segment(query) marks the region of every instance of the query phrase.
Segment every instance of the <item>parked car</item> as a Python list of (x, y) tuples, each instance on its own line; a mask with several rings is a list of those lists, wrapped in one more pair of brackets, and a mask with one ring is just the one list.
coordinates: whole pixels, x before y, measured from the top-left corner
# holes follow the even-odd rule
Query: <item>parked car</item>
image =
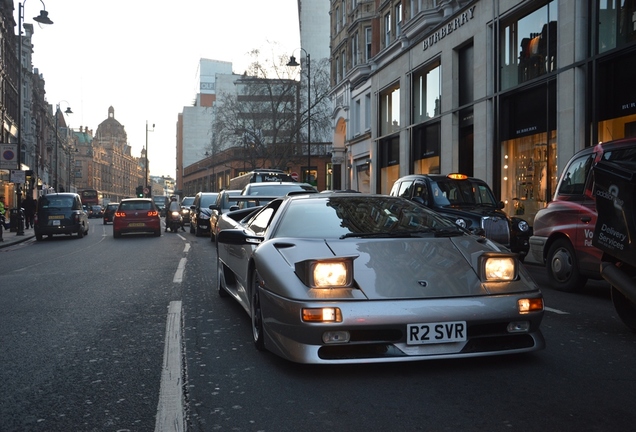
[(130, 198), (121, 200), (113, 221), (113, 238), (120, 238), (122, 234), (141, 233), (150, 233), (157, 237), (161, 236), (161, 225), (159, 212), (151, 198)]
[(120, 203), (116, 202), (110, 202), (112, 203), (108, 203), (104, 211), (103, 218), (103, 224), (105, 225), (109, 222), (113, 223), (114, 215)]
[(103, 217), (103, 209), (101, 205), (92, 205), (91, 207), (90, 205), (89, 216), (91, 218), (98, 218)]
[(181, 214), (183, 221), (184, 224), (189, 224), (190, 222), (190, 207), (193, 203), (195, 198), (194, 196), (188, 196), (183, 198), (180, 204), (181, 208)]
[(50, 237), (54, 235), (61, 234), (70, 235), (77, 234), (78, 239), (89, 233), (89, 225), (88, 216), (83, 209), (80, 196), (75, 193), (54, 193), (41, 196), (38, 200), (36, 211), (34, 218), (34, 231), (36, 240), (41, 241), (44, 235)]
[[(255, 199), (246, 199), (239, 202), (237, 208), (253, 207), (266, 204), (267, 202), (275, 197), (281, 197), (291, 193), (318, 193), (317, 189), (312, 185), (308, 183), (288, 182), (264, 182), (260, 183), (249, 183), (240, 193), (244, 196), (255, 197)], [(265, 197), (271, 197), (268, 199)]]
[(499, 245), (469, 233), (439, 214), (404, 198), (381, 195), (339, 193), (298, 195), (278, 198), (241, 220), (235, 220), (233, 211), (220, 216), (235, 225), (218, 233), (217, 294), (235, 299), (251, 317), (253, 340), (257, 349), (270, 351), (289, 360), (302, 363), (352, 363), (387, 362), (494, 355), (535, 351), (545, 347), (540, 327), (544, 309), (542, 294), (514, 253)]
[(210, 222), (210, 233), (211, 241), (215, 241), (215, 237), (218, 229), (217, 223), (220, 215), (230, 210), (230, 208), (234, 206), (237, 210), (240, 196), (241, 190), (231, 190), (226, 189), (219, 192), (215, 202), (211, 207)]
[(518, 253), (523, 261), (529, 250), (529, 238), (531, 234), (531, 228), (525, 220), (515, 217), (510, 217), (501, 209), (505, 206), (502, 201), (497, 201), (490, 187), (482, 180), (461, 174), (437, 175), (414, 174), (403, 177), (397, 180), (390, 191), (390, 195), (403, 197), (417, 202), (441, 214), (464, 228), (486, 237), (507, 247), (513, 252)]
[(545, 264), (551, 288), (571, 292), (582, 288), (589, 279), (601, 279), (600, 268), (602, 252), (592, 244), (597, 217), (596, 204), (593, 192), (594, 182), (593, 169), (594, 163), (599, 161), (636, 160), (636, 139), (623, 139), (586, 148), (578, 152), (567, 162), (558, 182), (554, 197), (545, 208), (539, 210), (534, 219), (533, 234), (530, 238), (530, 250), (534, 261)]
[(210, 226), (210, 219), (211, 211), (210, 206), (215, 203), (218, 193), (214, 192), (200, 192), (195, 195), (193, 203), (190, 207), (190, 232), (198, 236), (209, 234)]

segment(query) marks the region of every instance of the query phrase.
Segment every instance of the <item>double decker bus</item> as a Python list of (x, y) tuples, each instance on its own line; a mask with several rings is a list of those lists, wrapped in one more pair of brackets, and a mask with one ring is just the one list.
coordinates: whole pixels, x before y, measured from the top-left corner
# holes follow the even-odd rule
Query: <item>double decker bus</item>
[(242, 190), (248, 183), (273, 182), (295, 182), (296, 180), (292, 178), (290, 174), (284, 171), (276, 169), (254, 169), (254, 170), (229, 180), (229, 189), (236, 190)]
[(102, 193), (95, 189), (82, 189), (77, 192), (81, 198), (82, 204), (89, 206), (96, 205), (100, 205), (102, 201)]

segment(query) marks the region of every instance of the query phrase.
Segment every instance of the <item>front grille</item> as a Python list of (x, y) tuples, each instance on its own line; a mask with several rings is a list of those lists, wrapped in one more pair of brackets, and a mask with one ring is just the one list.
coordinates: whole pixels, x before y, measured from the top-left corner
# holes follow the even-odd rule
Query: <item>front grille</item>
[(510, 245), (510, 238), (509, 227), (507, 219), (500, 217), (491, 217), (490, 216), (482, 218), (482, 228), (484, 229), (486, 237), (491, 240), (499, 243), (506, 246)]

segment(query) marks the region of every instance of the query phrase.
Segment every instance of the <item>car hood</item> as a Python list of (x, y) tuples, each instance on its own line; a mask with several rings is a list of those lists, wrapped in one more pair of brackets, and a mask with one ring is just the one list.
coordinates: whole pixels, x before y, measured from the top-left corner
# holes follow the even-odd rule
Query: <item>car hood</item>
[[(417, 299), (474, 296), (490, 294), (487, 284), (482, 284), (473, 266), (477, 265), (477, 258), (483, 251), (493, 251), (492, 242), (480, 243), (470, 236), (452, 238), (384, 239), (355, 239), (316, 241), (294, 241), (295, 245), (281, 244), (276, 248), (289, 264), (309, 259), (352, 256), (357, 258), (354, 261), (354, 276), (356, 285), (368, 299)], [(528, 290), (528, 284), (512, 284), (502, 290), (508, 292)], [(496, 291), (502, 292), (500, 284)]]
[(210, 216), (212, 214), (212, 210), (208, 208), (200, 208), (199, 213), (200, 214)]

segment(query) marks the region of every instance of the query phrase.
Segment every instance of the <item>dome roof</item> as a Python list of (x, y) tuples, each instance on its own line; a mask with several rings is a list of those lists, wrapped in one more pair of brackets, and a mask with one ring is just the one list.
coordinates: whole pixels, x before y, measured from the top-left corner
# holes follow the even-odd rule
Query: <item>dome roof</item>
[(114, 109), (111, 105), (108, 110), (108, 115), (107, 119), (100, 123), (97, 129), (96, 135), (101, 135), (120, 136), (125, 138), (127, 136), (123, 125), (116, 120), (114, 114)]

